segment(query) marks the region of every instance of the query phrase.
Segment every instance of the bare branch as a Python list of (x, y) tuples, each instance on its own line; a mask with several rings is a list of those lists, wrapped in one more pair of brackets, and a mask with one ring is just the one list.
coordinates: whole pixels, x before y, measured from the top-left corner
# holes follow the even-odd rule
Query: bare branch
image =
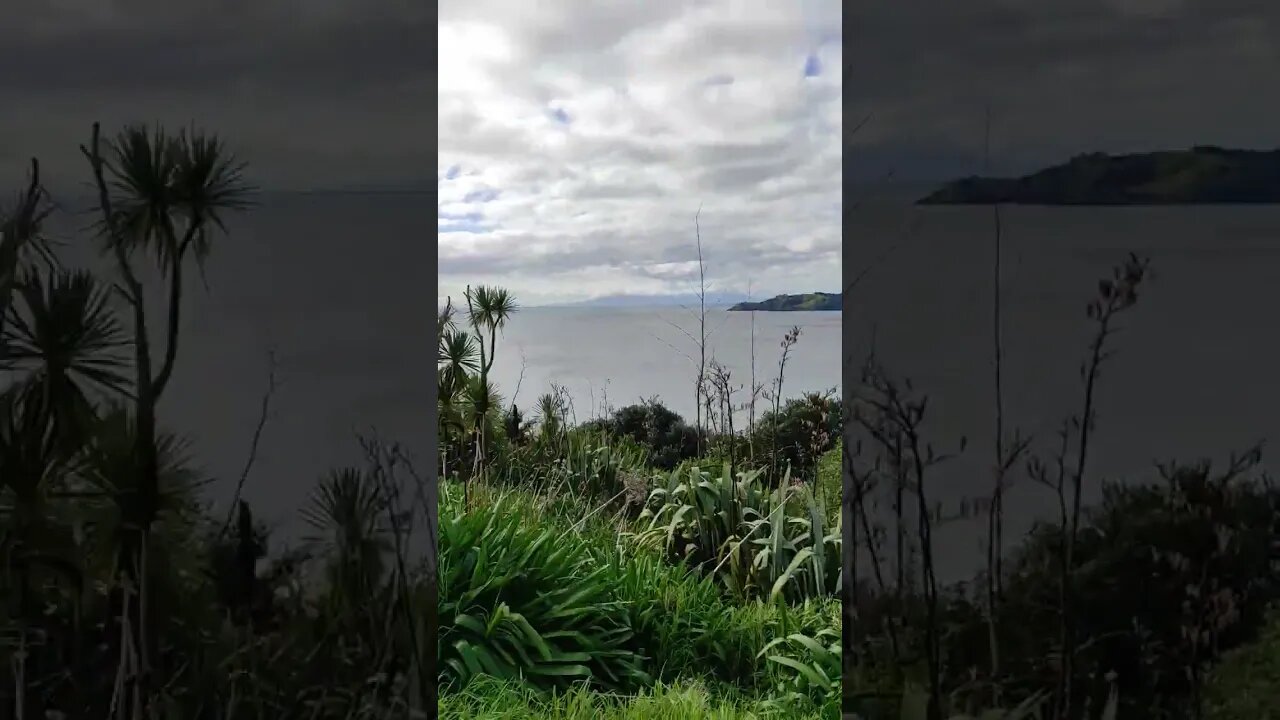
[(277, 364), (274, 349), (268, 352), (268, 375), (267, 388), (262, 397), (259, 418), (252, 437), (248, 454), (245, 464), (239, 477), (232, 499), (229, 504), (227, 516), (218, 534), (218, 539), (221, 540), (230, 527), (244, 487), (256, 460), (261, 437), (269, 415), (271, 401), (277, 388), (276, 374)]
[(521, 369), (516, 386), (511, 398), (512, 407), (515, 407), (517, 398), (526, 372), (527, 364), (527, 359), (522, 349), (520, 350), (521, 360)]

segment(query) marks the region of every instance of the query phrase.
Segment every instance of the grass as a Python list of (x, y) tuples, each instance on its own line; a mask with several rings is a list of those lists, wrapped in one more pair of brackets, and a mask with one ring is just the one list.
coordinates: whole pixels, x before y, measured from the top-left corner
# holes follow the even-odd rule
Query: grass
[[(832, 591), (784, 601), (753, 591), (741, 595), (721, 575), (671, 555), (671, 545), (653, 541), (652, 514), (635, 515), (548, 482), (527, 489), (508, 477), (502, 487), (472, 482), (469, 507), (459, 482), (442, 482), (439, 558), (441, 718), (837, 718), (841, 664), (839, 642), (840, 604)], [(669, 486), (696, 471), (696, 466), (655, 473), (649, 507), (666, 497)], [(809, 508), (788, 502), (784, 507), (790, 526), (805, 518)], [(673, 529), (697, 538), (698, 524)], [(807, 576), (795, 571), (782, 582), (802, 583)], [(824, 458), (824, 473), (838, 472), (838, 463)], [(771, 532), (779, 548), (794, 540)], [(660, 514), (687, 516), (691, 506)], [(728, 514), (754, 518), (750, 507)], [(703, 485), (714, 482), (704, 471)]]
[(728, 688), (720, 688), (718, 693), (695, 681), (668, 686), (660, 685), (632, 696), (614, 696), (598, 693), (579, 687), (560, 694), (542, 695), (521, 684), (484, 678), (473, 682), (464, 692), (443, 696), (439, 706), (441, 720), (481, 718), (488, 720), (651, 720), (655, 718), (666, 720), (757, 720), (789, 718), (796, 720), (825, 720), (839, 717), (839, 713), (816, 711), (797, 715), (787, 709), (771, 705), (766, 701), (739, 694)]
[(840, 511), (840, 501), (842, 489), (842, 448), (837, 448), (822, 455), (818, 461), (817, 475), (818, 479), (816, 492), (822, 497), (824, 504), (829, 510), (828, 520), (833, 524)]
[(438, 658), (441, 715), (446, 717), (487, 718), (838, 718), (841, 680), (839, 473), (840, 405), (826, 392), (780, 402), (785, 357), (800, 334), (794, 327), (783, 343), (772, 407), (744, 428), (735, 428), (728, 410), (742, 404), (728, 373), (712, 360), (698, 394), (707, 411), (691, 426), (653, 398), (575, 424), (570, 402), (559, 387), (538, 399), (533, 423), (490, 382), (489, 370), (504, 328), (518, 311), (514, 298), (503, 288), (480, 286), (466, 290), (464, 311), (448, 301), (438, 314), (439, 427)]
[(1273, 607), (1267, 623), (1257, 639), (1251, 643), (1226, 653), (1211, 674), (1207, 691), (1205, 720), (1280, 720), (1280, 622), (1280, 607)]

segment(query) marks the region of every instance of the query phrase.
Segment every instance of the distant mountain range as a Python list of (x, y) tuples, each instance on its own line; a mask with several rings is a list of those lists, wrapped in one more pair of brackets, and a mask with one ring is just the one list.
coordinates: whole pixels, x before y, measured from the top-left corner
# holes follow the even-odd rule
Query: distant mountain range
[(840, 311), (842, 307), (842, 295), (838, 293), (828, 293), (817, 292), (805, 294), (781, 294), (767, 300), (756, 302), (741, 302), (731, 307), (730, 311)]
[[(613, 307), (617, 308), (634, 307), (661, 307), (694, 306), (699, 304), (698, 296), (693, 294), (659, 295), (629, 294), (617, 294), (561, 305), (571, 307)], [(747, 300), (748, 296), (744, 294), (728, 292), (712, 293), (708, 292), (705, 303), (709, 306), (727, 306)]]
[[(781, 294), (767, 300), (753, 301), (745, 293), (725, 292), (707, 293), (706, 302), (707, 307), (726, 307), (734, 311), (841, 311), (842, 296), (838, 293)], [(694, 294), (658, 295), (632, 294), (617, 294), (571, 303), (560, 304), (559, 307), (639, 308), (649, 307), (697, 307), (700, 299)]]
[(1140, 205), (1280, 203), (1280, 150), (1262, 151), (1227, 149), (1211, 146), (1198, 146), (1189, 150), (1117, 155), (1094, 153), (1077, 156), (1068, 162), (1017, 178), (970, 177), (952, 182), (919, 200), (917, 204), (992, 204), (997, 203), (1055, 205)]

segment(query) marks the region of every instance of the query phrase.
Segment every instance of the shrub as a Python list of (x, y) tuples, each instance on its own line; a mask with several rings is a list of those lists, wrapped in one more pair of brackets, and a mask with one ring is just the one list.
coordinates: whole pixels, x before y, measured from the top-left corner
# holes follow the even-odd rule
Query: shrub
[(685, 422), (683, 418), (663, 405), (655, 397), (641, 403), (616, 409), (609, 423), (609, 430), (617, 436), (629, 438), (647, 446), (651, 450), (650, 464), (659, 469), (672, 470), (682, 461), (695, 457), (699, 451), (699, 439), (697, 430)]
[[(1272, 556), (1280, 494), (1236, 473), (1214, 475), (1207, 464), (1164, 469), (1164, 483), (1140, 486), (1105, 485), (1102, 503), (1091, 512), (1077, 544), (1079, 627), (1086, 642), (1077, 661), (1096, 706), (1108, 692), (1107, 674), (1115, 673), (1126, 712), (1184, 708), (1194, 701), (1204, 669), (1220, 652), (1249, 640), (1263, 622), (1265, 606), (1280, 592)], [(1043, 658), (1050, 657), (1055, 637), (1057, 528), (1043, 527), (1033, 534), (1012, 567), (1004, 622), (1011, 656), (1025, 658), (1021, 668), (1009, 668), (1026, 679), (1024, 689), (1048, 686), (1053, 670)]]
[(816, 475), (819, 458), (839, 443), (843, 427), (841, 403), (830, 393), (808, 393), (805, 397), (789, 400), (778, 412), (768, 411), (759, 418), (750, 437), (757, 466), (768, 469), (769, 476), (776, 481), (790, 473), (791, 477), (811, 479)]

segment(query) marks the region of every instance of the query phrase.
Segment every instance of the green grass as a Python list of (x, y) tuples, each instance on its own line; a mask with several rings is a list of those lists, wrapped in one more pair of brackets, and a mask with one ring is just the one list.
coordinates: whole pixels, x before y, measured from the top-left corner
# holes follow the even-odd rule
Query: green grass
[(817, 473), (817, 493), (822, 500), (828, 511), (828, 522), (834, 526), (835, 519), (839, 514), (841, 505), (840, 501), (842, 489), (842, 446), (837, 447), (823, 454), (819, 459)]
[(1280, 606), (1272, 610), (1268, 623), (1255, 641), (1226, 654), (1212, 672), (1206, 695), (1206, 720), (1280, 720)]
[(661, 685), (633, 696), (619, 696), (593, 692), (579, 686), (557, 694), (540, 694), (526, 685), (477, 677), (464, 691), (441, 696), (438, 716), (443, 720), (761, 720), (769, 719), (824, 720), (837, 718), (839, 714), (832, 709), (798, 714), (794, 711), (760, 698), (742, 694), (727, 686), (715, 686), (714, 690), (699, 682), (682, 682), (671, 685)]
[(463, 718), (838, 718), (840, 604), (836, 596), (789, 602), (734, 596), (717, 576), (704, 575), (668, 556), (665, 548), (644, 546), (633, 533), (643, 522), (592, 506), (589, 496), (548, 489), (539, 491), (474, 484), (470, 508), (464, 510), (459, 485), (449, 480), (441, 484), (440, 567), (441, 716)]

